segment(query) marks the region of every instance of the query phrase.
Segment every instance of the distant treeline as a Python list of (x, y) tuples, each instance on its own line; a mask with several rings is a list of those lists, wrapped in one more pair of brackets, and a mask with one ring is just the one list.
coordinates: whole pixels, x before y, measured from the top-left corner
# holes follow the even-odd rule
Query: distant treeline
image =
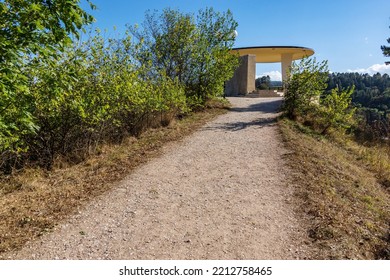
[(390, 120), (390, 76), (387, 74), (383, 74), (378, 73), (372, 76), (367, 74), (351, 73), (334, 73), (329, 74), (328, 87), (325, 93), (330, 93), (333, 88), (345, 88), (354, 87), (354, 91), (352, 95), (352, 102), (354, 106), (358, 108), (357, 113), (361, 121), (361, 126), (364, 126), (366, 132), (365, 134), (371, 138), (382, 137), (388, 137), (390, 134), (389, 128)]
[(283, 86), (282, 81), (272, 81), (269, 75), (265, 76), (263, 76), (258, 78), (255, 80), (255, 84), (256, 88), (261, 90), (266, 89), (275, 88), (279, 88)]

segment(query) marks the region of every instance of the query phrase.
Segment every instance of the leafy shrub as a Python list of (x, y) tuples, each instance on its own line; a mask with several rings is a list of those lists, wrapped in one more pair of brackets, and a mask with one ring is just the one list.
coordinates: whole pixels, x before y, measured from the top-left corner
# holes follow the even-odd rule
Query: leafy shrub
[(319, 122), (322, 124), (322, 129), (321, 133), (324, 134), (332, 127), (345, 130), (351, 127), (354, 121), (354, 114), (356, 109), (351, 107), (351, 96), (354, 91), (354, 87), (345, 90), (333, 89), (330, 94), (326, 95), (321, 101), (319, 108), (320, 118)]
[(322, 134), (326, 134), (331, 127), (340, 130), (344, 130), (351, 127), (354, 122), (355, 109), (351, 108), (351, 96), (354, 91), (354, 87), (345, 90), (341, 90), (337, 88), (333, 89), (329, 94), (324, 94), (327, 87), (328, 71), (326, 60), (318, 64), (315, 59), (304, 58), (297, 64), (293, 64), (290, 70), (291, 75), (286, 84), (286, 90), (283, 107), (285, 111), (285, 115), (291, 119), (299, 121), (316, 129)]
[[(39, 128), (35, 118), (32, 104), (34, 97), (29, 87), (34, 77), (32, 76), (33, 68), (42, 61), (51, 58), (55, 58), (64, 48), (70, 44), (72, 35), (77, 37), (83, 25), (91, 23), (93, 19), (91, 15), (81, 9), (78, 5), (79, 1), (75, 0), (62, 1), (58, 0), (48, 1), (34, 1), (30, 0), (18, 1), (5, 0), (0, 2), (0, 136), (0, 159), (6, 159), (0, 161), (0, 168), (8, 170), (17, 163), (20, 154), (28, 150), (29, 146), (24, 140), (29, 136), (36, 135)], [(91, 4), (92, 9), (95, 6)]]
[(155, 120), (157, 115), (164, 116), (163, 124), (169, 123), (168, 115), (172, 118), (181, 111), (185, 109), (185, 98), (184, 91), (176, 81), (160, 76), (158, 80), (141, 79), (140, 70), (136, 68), (128, 51), (132, 47), (130, 37), (119, 40), (105, 40), (101, 35), (97, 35), (78, 47), (67, 48), (58, 59), (49, 61), (34, 68), (30, 89), (32, 93), (32, 100), (34, 117), (39, 128), (36, 135), (28, 139), (30, 151), (43, 162), (43, 165), (49, 168), (57, 155), (71, 155), (77, 153), (79, 158), (83, 160), (83, 154), (103, 141), (119, 141), (126, 135), (138, 135), (147, 127), (156, 125)]
[(286, 93), (285, 91), (283, 108), (288, 118), (293, 119), (305, 116), (309, 111), (315, 109), (316, 104), (318, 104), (320, 96), (323, 93), (327, 86), (328, 73), (327, 62), (325, 61), (317, 63), (315, 59), (303, 58), (298, 64), (294, 62), (290, 69), (290, 78), (285, 83)]
[(234, 43), (233, 33), (237, 25), (230, 11), (223, 13), (216, 12), (212, 8), (200, 11), (196, 19), (192, 14), (184, 14), (171, 9), (164, 9), (161, 14), (146, 12), (145, 20), (141, 26), (129, 27), (129, 31), (138, 39), (139, 46), (135, 51), (134, 56), (139, 65), (147, 65), (145, 76), (155, 76), (163, 75), (173, 80), (177, 79), (179, 83), (184, 89), (189, 107), (197, 109), (202, 108), (208, 99), (217, 96), (222, 96), (224, 89), (224, 83), (231, 78), (238, 64), (238, 55), (231, 54), (230, 50)]
[[(75, 162), (82, 160), (102, 142), (119, 142), (127, 135), (137, 136), (149, 127), (168, 125), (172, 119), (192, 109), (203, 108), (208, 98), (222, 95), (224, 82), (232, 76), (238, 58), (228, 52), (233, 43), (227, 39), (237, 25), (230, 12), (222, 14), (208, 8), (200, 14), (196, 24), (193, 16), (166, 9), (159, 17), (146, 16), (150, 28), (157, 28), (155, 34), (146, 28), (137, 44), (129, 31), (120, 39), (107, 38), (98, 31), (84, 42), (72, 41), (70, 35), (78, 36), (78, 31), (83, 25), (92, 21), (91, 17), (77, 6), (78, 1), (52, 1), (53, 11), (42, 3), (27, 5), (30, 1), (22, 1), (26, 6), (14, 7), (15, 1), (0, 2), (0, 26), (10, 26), (11, 34), (0, 33), (0, 47), (0, 170), (8, 173), (28, 162), (36, 162), (50, 170), (57, 156)], [(34, 37), (25, 32), (26, 19), (30, 11), (37, 21), (31, 26)], [(13, 29), (15, 20), (3, 15), (4, 9), (20, 20), (20, 28)], [(73, 4), (72, 9), (56, 18), (57, 8)], [(11, 39), (6, 36), (14, 36), (22, 43), (13, 49), (9, 49)], [(55, 19), (59, 20), (57, 29), (46, 26)], [(34, 13), (41, 10), (43, 18)]]

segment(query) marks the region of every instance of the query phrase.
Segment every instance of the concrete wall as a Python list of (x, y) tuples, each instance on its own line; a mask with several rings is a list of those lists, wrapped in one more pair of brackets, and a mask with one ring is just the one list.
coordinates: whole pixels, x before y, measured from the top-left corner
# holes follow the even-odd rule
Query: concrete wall
[(225, 91), (225, 95), (227, 96), (244, 95), (255, 91), (256, 61), (256, 55), (245, 55), (240, 57), (240, 66), (236, 70), (233, 77), (230, 81), (226, 82)]

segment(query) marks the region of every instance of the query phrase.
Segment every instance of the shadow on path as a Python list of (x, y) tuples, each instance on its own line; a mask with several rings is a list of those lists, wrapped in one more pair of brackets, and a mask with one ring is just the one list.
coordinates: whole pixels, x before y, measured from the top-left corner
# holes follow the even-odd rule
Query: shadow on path
[(238, 131), (252, 127), (258, 128), (262, 128), (268, 126), (272, 126), (276, 125), (276, 117), (271, 117), (273, 118), (263, 118), (256, 120), (248, 122), (237, 122), (221, 124), (210, 127), (205, 128), (204, 130), (219, 130), (234, 131)]
[[(276, 99), (269, 100), (259, 99), (259, 103), (253, 104), (246, 107), (234, 107), (229, 110), (235, 112), (241, 113), (252, 112), (259, 113), (258, 118), (247, 121), (240, 121), (240, 114), (236, 114), (237, 118), (232, 122), (222, 123), (207, 127), (204, 127), (203, 130), (217, 130), (234, 131), (238, 131), (252, 127), (256, 128), (261, 128), (276, 125), (276, 119), (279, 115), (278, 112), (282, 103), (282, 99)], [(264, 114), (273, 114), (271, 115), (261, 116)]]

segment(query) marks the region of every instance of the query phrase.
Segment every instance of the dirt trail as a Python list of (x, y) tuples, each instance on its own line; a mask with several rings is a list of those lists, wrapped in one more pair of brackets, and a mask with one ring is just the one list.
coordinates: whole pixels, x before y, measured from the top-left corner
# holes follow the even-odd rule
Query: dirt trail
[(287, 183), (288, 169), (283, 162), (283, 156), (287, 151), (283, 147), (275, 120), (277, 109), (281, 102), (281, 98), (230, 98), (234, 108), (230, 112), (217, 118), (189, 137), (179, 142), (168, 145), (161, 157), (152, 160), (136, 170), (111, 191), (95, 199), (53, 232), (27, 244), (23, 249), (6, 256), (12, 259), (290, 259), (303, 258), (306, 252), (302, 244), (303, 233), (295, 217), (291, 198), (292, 192)]

